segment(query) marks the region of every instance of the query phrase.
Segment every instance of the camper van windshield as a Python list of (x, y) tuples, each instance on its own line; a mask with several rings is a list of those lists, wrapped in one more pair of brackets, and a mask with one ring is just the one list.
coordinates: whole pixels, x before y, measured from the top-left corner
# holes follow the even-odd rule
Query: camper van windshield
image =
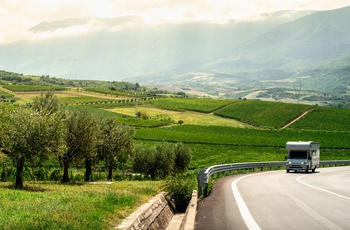
[(289, 154), (289, 158), (292, 159), (306, 159), (307, 157), (307, 151), (290, 151)]

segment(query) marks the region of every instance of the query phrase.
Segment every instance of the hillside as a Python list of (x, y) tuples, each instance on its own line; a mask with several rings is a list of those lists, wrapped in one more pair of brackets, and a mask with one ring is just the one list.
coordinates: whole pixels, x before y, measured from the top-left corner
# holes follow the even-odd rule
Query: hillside
[[(350, 78), (345, 69), (343, 74), (339, 72), (339, 68), (348, 68), (350, 56), (350, 28), (347, 23), (350, 19), (350, 7), (346, 7), (339, 9), (330, 11), (318, 12), (279, 26), (273, 30), (243, 44), (236, 48), (231, 50), (229, 54), (217, 59), (207, 62), (206, 70), (230, 74), (234, 76), (241, 81), (245, 81), (258, 80), (256, 81), (270, 80), (270, 85), (281, 85), (280, 81), (287, 79), (290, 81), (299, 82), (298, 77), (305, 76), (309, 76), (307, 80), (310, 84), (304, 85), (306, 89), (319, 90), (328, 90), (325, 92), (337, 92), (337, 87), (343, 85), (348, 85)], [(338, 84), (335, 85), (323, 84), (318, 73), (322, 72), (322, 69), (326, 69), (330, 72), (333, 72), (333, 77), (328, 74), (328, 78), (332, 81), (336, 80)], [(317, 74), (310, 74), (310, 72), (319, 70)], [(321, 83), (321, 87), (317, 87), (317, 83)], [(332, 69), (331, 66), (338, 66)], [(324, 85), (328, 85), (327, 89)]]
[[(140, 77), (144, 76), (148, 79), (152, 79), (156, 76), (168, 77), (180, 73), (196, 70), (200, 65), (201, 60), (218, 55), (248, 40), (256, 37), (284, 23), (302, 17), (312, 12), (284, 11), (260, 15), (261, 20), (248, 22), (241, 22), (231, 21), (224, 24), (218, 24), (207, 22), (200, 22), (176, 24), (164, 24), (156, 25), (148, 24), (135, 17), (105, 18), (79, 18), (48, 22), (43, 22), (28, 29), (40, 40), (27, 40), (23, 37), (23, 41), (11, 44), (0, 44), (0, 69), (3, 69), (41, 75), (41, 74), (74, 79), (127, 80), (133, 77)], [(85, 31), (78, 35), (75, 31)]]
[[(194, 89), (209, 93), (210, 95), (228, 97), (244, 97), (251, 93), (270, 88), (279, 88), (283, 91), (293, 90), (297, 86), (302, 86), (303, 93), (310, 93), (306, 91), (314, 91), (314, 96), (318, 93), (325, 93), (349, 97), (348, 93), (350, 78), (349, 72), (350, 48), (349, 44), (350, 32), (347, 23), (350, 19), (350, 6), (340, 9), (322, 12), (317, 12), (281, 25), (270, 31), (244, 43), (210, 59), (202, 60), (195, 71), (172, 76), (169, 81), (181, 86)], [(157, 82), (161, 85), (167, 85), (169, 79), (156, 78), (153, 82)], [(239, 89), (248, 89), (241, 93)], [(273, 95), (282, 99), (281, 95)]]

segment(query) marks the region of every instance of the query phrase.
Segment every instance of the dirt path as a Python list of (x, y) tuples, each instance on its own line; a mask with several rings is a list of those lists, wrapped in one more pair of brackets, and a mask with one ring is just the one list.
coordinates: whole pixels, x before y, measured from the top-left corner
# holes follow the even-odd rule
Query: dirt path
[(312, 108), (306, 111), (296, 118), (281, 128), (282, 129), (284, 129), (288, 127), (292, 124), (294, 123), (303, 117), (310, 112), (316, 109), (314, 108)]

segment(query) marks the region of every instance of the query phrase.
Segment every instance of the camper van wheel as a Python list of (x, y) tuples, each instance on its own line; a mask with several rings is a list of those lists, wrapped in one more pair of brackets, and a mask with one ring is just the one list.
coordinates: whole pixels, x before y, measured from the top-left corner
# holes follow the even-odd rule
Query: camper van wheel
[(285, 171), (288, 173), (291, 171), (288, 169)]
[(305, 173), (308, 173), (309, 172), (309, 168), (308, 166), (305, 170)]
[(316, 167), (312, 169), (313, 174), (314, 173), (316, 169)]

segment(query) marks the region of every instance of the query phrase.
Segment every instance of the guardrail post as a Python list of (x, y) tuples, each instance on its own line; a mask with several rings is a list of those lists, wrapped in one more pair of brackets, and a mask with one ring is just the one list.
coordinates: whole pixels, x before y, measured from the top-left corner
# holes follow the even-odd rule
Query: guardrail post
[(202, 189), (208, 182), (208, 177), (205, 172), (206, 170), (207, 169), (202, 169), (198, 174), (197, 180), (198, 182), (198, 196), (199, 198), (202, 194)]

